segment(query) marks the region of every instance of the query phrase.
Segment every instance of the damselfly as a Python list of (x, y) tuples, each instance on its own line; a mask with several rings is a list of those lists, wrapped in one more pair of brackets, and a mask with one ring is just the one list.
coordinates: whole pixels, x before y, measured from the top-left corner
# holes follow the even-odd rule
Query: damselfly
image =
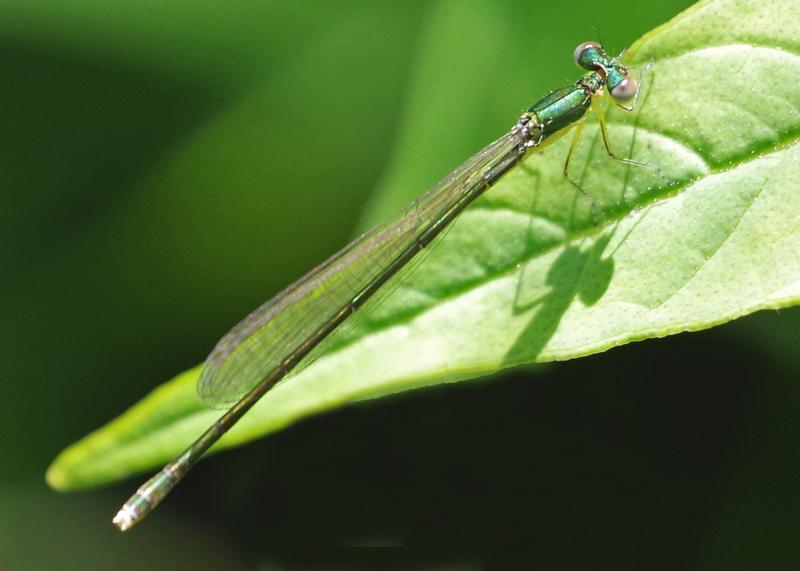
[[(545, 146), (575, 127), (575, 135), (565, 162), (564, 173), (569, 180), (569, 160), (586, 116), (596, 98), (607, 92), (615, 103), (627, 110), (633, 110), (639, 90), (637, 82), (617, 58), (609, 56), (598, 42), (584, 42), (573, 52), (576, 63), (588, 72), (574, 84), (554, 91), (530, 107), (508, 132), (475, 155), (391, 220), (367, 232), (254, 311), (220, 340), (208, 358), (200, 376), (198, 391), (205, 401), (213, 405), (230, 404), (230, 409), (182, 454), (140, 487), (112, 520), (123, 531), (129, 529), (154, 509), (210, 447), (238, 421), (262, 396), (290, 373), (296, 372), (315, 357), (321, 343), (380, 291), (474, 201), (532, 152)], [(601, 112), (600, 129), (607, 154), (616, 159), (639, 164), (628, 159), (619, 159), (611, 150)]]

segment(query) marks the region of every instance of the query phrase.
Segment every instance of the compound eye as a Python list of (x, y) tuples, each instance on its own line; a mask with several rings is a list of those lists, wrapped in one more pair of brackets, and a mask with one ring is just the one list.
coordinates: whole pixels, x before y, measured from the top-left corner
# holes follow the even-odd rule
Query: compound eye
[(635, 97), (638, 90), (638, 85), (636, 80), (631, 77), (626, 77), (611, 90), (611, 96), (617, 101), (627, 101)]
[(587, 56), (593, 51), (598, 52), (602, 52), (602, 47), (599, 43), (592, 41), (586, 41), (577, 46), (574, 51), (573, 56), (574, 61), (579, 67), (591, 71), (595, 69), (591, 58)]

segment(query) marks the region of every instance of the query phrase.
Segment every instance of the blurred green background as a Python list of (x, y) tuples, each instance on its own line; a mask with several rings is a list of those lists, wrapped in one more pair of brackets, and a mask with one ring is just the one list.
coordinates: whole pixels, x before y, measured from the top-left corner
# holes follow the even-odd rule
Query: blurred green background
[(263, 441), (205, 461), (145, 524), (123, 537), (109, 523), (114, 512), (139, 481), (70, 496), (48, 490), (43, 473), (58, 451), (117, 415), (160, 383), (202, 360), (217, 339), (243, 315), (336, 249), (382, 211), (369, 205), (372, 196), (411, 198), (504, 129), (536, 98), (578, 76), (570, 55), (577, 42), (598, 38), (616, 52), (690, 4), (679, 0), (600, 2), (468, 1), (406, 2), (205, 2), (0, 1), (2, 133), (0, 144), (0, 341), (0, 569), (242, 569), (287, 570), (396, 569), (418, 570), (792, 568), (796, 552), (800, 431), (796, 311), (756, 315), (710, 331), (629, 345), (597, 356), (367, 403), (311, 419)]

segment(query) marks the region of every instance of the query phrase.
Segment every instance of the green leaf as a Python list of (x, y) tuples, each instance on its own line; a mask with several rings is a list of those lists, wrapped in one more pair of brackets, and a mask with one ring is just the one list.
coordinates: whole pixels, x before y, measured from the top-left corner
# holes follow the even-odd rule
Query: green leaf
[[(800, 144), (800, 95), (793, 81), (800, 73), (800, 8), (794, 0), (753, 3), (747, 0), (704, 1), (635, 43), (625, 56), (635, 73), (642, 69), (643, 88), (635, 113), (607, 108), (611, 145), (618, 154), (651, 164), (642, 168), (609, 159), (600, 140), (596, 114), (588, 121), (570, 167), (571, 175), (596, 200), (596, 207), (562, 178), (562, 168), (571, 137), (566, 137), (525, 162), (467, 211), (409, 279), (351, 332), (346, 341), (288, 382), (271, 391), (215, 448), (235, 446), (280, 429), (306, 416), (354, 402), (442, 382), (473, 378), (508, 366), (579, 357), (632, 341), (710, 327), (764, 308), (786, 307), (800, 301), (800, 259), (795, 252), (800, 241)], [(221, 413), (206, 409), (195, 394), (196, 368), (168, 382), (116, 420), (62, 452), (48, 471), (48, 482), (57, 489), (77, 489), (115, 480), (154, 467), (175, 456)], [(397, 200), (391, 180), (372, 206), (378, 213)]]

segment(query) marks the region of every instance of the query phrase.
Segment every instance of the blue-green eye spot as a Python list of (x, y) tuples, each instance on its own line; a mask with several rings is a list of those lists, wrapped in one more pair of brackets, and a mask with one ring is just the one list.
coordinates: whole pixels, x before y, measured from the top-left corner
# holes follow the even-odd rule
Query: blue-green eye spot
[(635, 97), (638, 90), (638, 82), (632, 77), (626, 77), (610, 90), (611, 96), (618, 101), (627, 101)]
[(580, 67), (587, 70), (592, 71), (596, 69), (598, 60), (605, 55), (603, 48), (599, 43), (592, 41), (587, 41), (578, 45), (575, 49), (573, 54), (573, 58), (576, 64)]

